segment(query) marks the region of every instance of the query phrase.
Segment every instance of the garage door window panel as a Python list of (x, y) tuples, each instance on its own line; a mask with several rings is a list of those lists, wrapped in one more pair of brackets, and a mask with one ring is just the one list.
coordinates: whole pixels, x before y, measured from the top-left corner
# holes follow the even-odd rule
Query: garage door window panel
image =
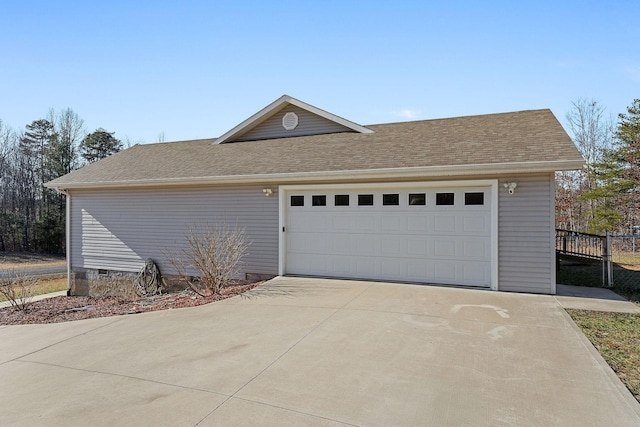
[(448, 192), (446, 193), (436, 193), (436, 205), (440, 206), (444, 206), (448, 205), (450, 206), (454, 205), (455, 198), (454, 193), (450, 193)]
[(409, 206), (422, 206), (426, 205), (426, 194), (424, 193), (410, 193), (408, 198), (408, 202)]
[(396, 194), (383, 194), (383, 206), (398, 206), (399, 204), (399, 194), (395, 193)]
[(484, 192), (467, 192), (469, 193), (465, 193), (465, 205), (484, 205)]
[(358, 196), (358, 206), (373, 206), (374, 204), (374, 198), (373, 194), (361, 194), (359, 195)]
[(294, 207), (304, 206), (304, 196), (302, 195), (292, 195), (290, 199), (290, 204), (293, 208)]
[(346, 195), (335, 195), (334, 198), (334, 205), (337, 206), (349, 206), (349, 196), (348, 194)]
[(326, 206), (326, 195), (313, 195), (312, 198), (312, 206)]

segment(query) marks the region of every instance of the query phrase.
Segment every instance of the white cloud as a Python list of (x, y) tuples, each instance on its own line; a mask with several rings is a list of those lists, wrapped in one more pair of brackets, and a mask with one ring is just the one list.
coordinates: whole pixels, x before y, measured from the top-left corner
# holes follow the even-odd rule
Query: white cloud
[(393, 113), (396, 116), (408, 119), (413, 119), (417, 118), (422, 114), (421, 110), (404, 109)]

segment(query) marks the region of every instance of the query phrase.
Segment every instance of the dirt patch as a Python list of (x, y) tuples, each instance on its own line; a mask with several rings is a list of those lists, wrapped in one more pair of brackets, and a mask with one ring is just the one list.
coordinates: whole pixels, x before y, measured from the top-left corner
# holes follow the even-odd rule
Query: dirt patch
[(117, 297), (99, 297), (61, 296), (32, 302), (26, 311), (15, 311), (11, 308), (0, 309), (0, 325), (35, 324), (57, 323), (75, 320), (132, 314), (171, 309), (199, 306), (232, 297), (243, 293), (265, 282), (257, 282), (253, 284), (230, 286), (223, 288), (220, 295), (205, 297), (198, 296), (190, 290), (125, 301)]

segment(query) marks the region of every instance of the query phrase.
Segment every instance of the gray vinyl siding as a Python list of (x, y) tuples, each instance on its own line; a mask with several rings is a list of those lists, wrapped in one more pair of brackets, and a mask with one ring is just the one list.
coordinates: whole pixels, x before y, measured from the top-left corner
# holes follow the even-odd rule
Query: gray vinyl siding
[[(555, 254), (553, 246), (553, 238), (555, 231), (553, 223), (554, 210), (554, 178), (552, 174), (510, 178), (518, 184), (514, 194), (510, 196), (504, 188), (499, 189), (499, 290), (541, 293), (553, 293), (555, 288)], [(508, 181), (501, 178), (500, 183)]]
[[(236, 141), (243, 141), (269, 139), (276, 138), (300, 136), (345, 132), (353, 132), (353, 130), (339, 124), (297, 107), (291, 105), (276, 113), (276, 114), (246, 133), (237, 138)], [(298, 115), (299, 120), (298, 125), (295, 129), (288, 131), (282, 125), (282, 118), (288, 112), (293, 112)]]
[(158, 189), (87, 192), (73, 192), (71, 212), (72, 268), (102, 269), (118, 271), (135, 272), (141, 268), (146, 258), (154, 259), (162, 271), (169, 274), (174, 273), (173, 268), (167, 260), (167, 251), (174, 250), (185, 244), (185, 231), (189, 224), (210, 224), (221, 222), (244, 227), (247, 240), (251, 242), (248, 254), (243, 260), (242, 273), (276, 274), (278, 267), (278, 199), (277, 194), (265, 198), (261, 187), (241, 188)]
[[(162, 271), (170, 273), (174, 271), (167, 260), (166, 251), (184, 244), (185, 228), (187, 224), (210, 223), (221, 221), (246, 227), (246, 235), (251, 244), (248, 256), (244, 260), (242, 273), (278, 274), (278, 196), (276, 191), (271, 197), (265, 197), (261, 187), (157, 189), (81, 192), (72, 192), (71, 211), (71, 268), (101, 269), (134, 272), (139, 270), (147, 257), (155, 259)], [(555, 256), (553, 244), (554, 232), (554, 180), (553, 173), (527, 176), (493, 177), (499, 179), (498, 195), (498, 290), (541, 293), (555, 293)], [(518, 185), (514, 195), (509, 195), (502, 183), (514, 180)]]

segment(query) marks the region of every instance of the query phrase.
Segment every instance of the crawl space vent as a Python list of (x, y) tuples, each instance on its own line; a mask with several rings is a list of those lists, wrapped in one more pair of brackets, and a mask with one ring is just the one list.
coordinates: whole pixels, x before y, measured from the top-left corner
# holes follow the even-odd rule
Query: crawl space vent
[(291, 130), (295, 129), (298, 125), (298, 116), (293, 112), (289, 112), (284, 115), (282, 120), (282, 124), (285, 130)]

